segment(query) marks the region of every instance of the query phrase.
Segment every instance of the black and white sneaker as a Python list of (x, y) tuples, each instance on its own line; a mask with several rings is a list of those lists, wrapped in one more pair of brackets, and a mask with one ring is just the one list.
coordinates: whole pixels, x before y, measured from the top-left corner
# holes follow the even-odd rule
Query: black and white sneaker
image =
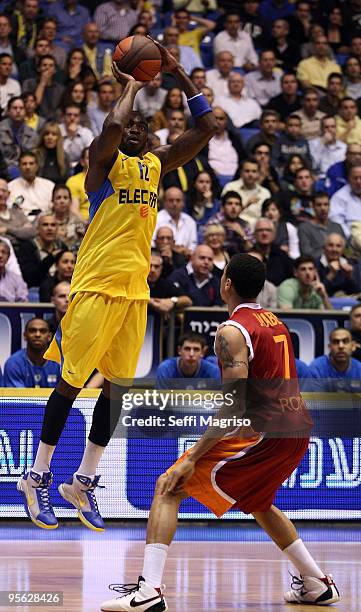
[(292, 577), (291, 590), (284, 593), (284, 598), (287, 603), (302, 604), (325, 605), (329, 605), (338, 602), (340, 599), (338, 590), (333, 580), (332, 575), (326, 575), (325, 578), (321, 579), (315, 577), (303, 576), (298, 577), (291, 574)]
[(143, 577), (139, 577), (137, 584), (110, 585), (109, 588), (123, 595), (115, 599), (104, 601), (99, 609), (103, 612), (131, 612), (136, 610), (138, 612), (165, 612), (169, 609), (160, 589), (156, 589), (146, 583)]

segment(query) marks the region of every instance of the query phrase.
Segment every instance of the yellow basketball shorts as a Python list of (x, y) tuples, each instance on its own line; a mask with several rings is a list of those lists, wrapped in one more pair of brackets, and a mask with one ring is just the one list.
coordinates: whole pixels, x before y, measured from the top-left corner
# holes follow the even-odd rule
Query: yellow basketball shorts
[(111, 297), (104, 294), (85, 292), (79, 292), (74, 295), (51, 343), (44, 355), (46, 359), (52, 360), (61, 364), (61, 376), (69, 385), (81, 389), (95, 368), (109, 381), (116, 379), (130, 379), (134, 377), (140, 352), (143, 344), (147, 319), (147, 300), (129, 300), (123, 297)]

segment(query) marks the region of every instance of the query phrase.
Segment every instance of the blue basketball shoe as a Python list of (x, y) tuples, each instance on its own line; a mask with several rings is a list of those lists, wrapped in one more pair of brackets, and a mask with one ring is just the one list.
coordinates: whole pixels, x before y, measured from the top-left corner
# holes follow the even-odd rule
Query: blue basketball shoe
[(96, 476), (87, 476), (76, 473), (68, 480), (59, 486), (58, 490), (61, 496), (75, 507), (78, 511), (78, 516), (83, 524), (94, 531), (101, 532), (105, 530), (105, 526), (99, 511), (95, 494), (96, 487), (105, 488), (99, 485), (100, 475)]
[(34, 524), (39, 527), (45, 529), (56, 529), (59, 525), (50, 502), (49, 495), (49, 489), (53, 481), (53, 476), (52, 472), (37, 472), (30, 470), (17, 482), (17, 489), (23, 494), (25, 511)]

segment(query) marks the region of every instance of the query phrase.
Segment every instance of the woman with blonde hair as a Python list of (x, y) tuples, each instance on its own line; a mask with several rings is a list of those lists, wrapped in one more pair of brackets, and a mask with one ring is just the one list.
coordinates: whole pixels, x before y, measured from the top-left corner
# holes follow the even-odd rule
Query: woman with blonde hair
[(64, 151), (63, 142), (63, 138), (58, 124), (54, 122), (47, 122), (44, 126), (40, 134), (40, 138), (36, 153), (39, 164), (39, 176), (51, 180), (56, 184), (65, 182), (69, 175), (69, 162), (67, 156)]
[(224, 268), (230, 260), (230, 257), (228, 253), (224, 248), (226, 233), (224, 228), (222, 225), (215, 223), (210, 223), (205, 227), (204, 234), (204, 243), (212, 249), (214, 256), (214, 265), (213, 272), (218, 276), (222, 276)]

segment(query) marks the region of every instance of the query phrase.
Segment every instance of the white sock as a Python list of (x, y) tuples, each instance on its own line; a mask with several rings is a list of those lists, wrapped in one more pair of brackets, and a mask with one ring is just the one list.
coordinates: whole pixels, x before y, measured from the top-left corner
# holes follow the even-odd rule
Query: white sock
[(302, 576), (309, 576), (319, 578), (324, 578), (325, 574), (321, 570), (307, 549), (302, 540), (299, 538), (282, 551), (297, 569)]
[(87, 476), (92, 476), (96, 474), (98, 465), (103, 454), (106, 448), (95, 444), (88, 440), (83, 456), (81, 463), (76, 473)]
[(56, 447), (57, 446), (51, 446), (40, 441), (37, 452), (34, 464), (32, 469), (36, 472), (40, 473), (43, 472), (49, 472), (51, 460)]
[(155, 543), (153, 544), (149, 544), (145, 546), (144, 560), (142, 576), (148, 584), (154, 588), (158, 589), (161, 587), (163, 574), (168, 552), (169, 546), (165, 544)]

